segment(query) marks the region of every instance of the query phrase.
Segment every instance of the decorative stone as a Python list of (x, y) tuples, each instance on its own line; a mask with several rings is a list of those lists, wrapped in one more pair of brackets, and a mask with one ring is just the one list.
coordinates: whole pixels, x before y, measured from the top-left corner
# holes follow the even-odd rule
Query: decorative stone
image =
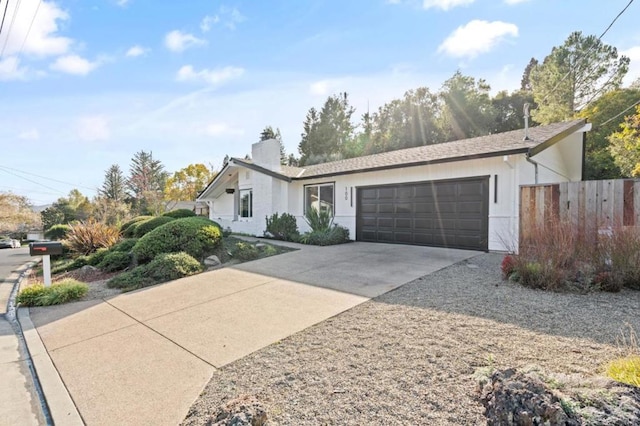
[(259, 402), (255, 396), (249, 395), (242, 395), (229, 401), (220, 407), (210, 419), (207, 424), (214, 426), (225, 426), (229, 425), (238, 426), (262, 426), (267, 424), (267, 411), (263, 404)]
[(219, 259), (216, 255), (214, 255), (207, 257), (204, 261), (204, 265), (209, 268), (219, 266), (221, 263)]

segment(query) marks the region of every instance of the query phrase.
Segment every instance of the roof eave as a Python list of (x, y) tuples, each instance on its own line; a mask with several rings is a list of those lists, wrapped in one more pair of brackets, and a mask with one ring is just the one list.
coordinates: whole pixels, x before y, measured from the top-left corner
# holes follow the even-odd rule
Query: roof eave
[(454, 157), (439, 159), (421, 161), (409, 163), (396, 164), (384, 166), (374, 167), (352, 170), (338, 172), (319, 174), (306, 177), (305, 176), (293, 178), (293, 180), (305, 180), (330, 177), (344, 175), (377, 171), (388, 170), (401, 168), (422, 166), (426, 165), (447, 163), (461, 161), (486, 158), (503, 156), (506, 155), (525, 154), (529, 152), (529, 148), (524, 147), (521, 148), (506, 150), (495, 152)]
[(563, 131), (555, 135), (543, 142), (533, 147), (528, 150), (528, 156), (532, 157), (538, 154), (548, 148), (554, 145), (568, 136), (574, 133), (584, 127), (586, 123), (586, 119), (582, 119), (574, 124)]
[(263, 167), (259, 166), (255, 164), (246, 162), (239, 159), (233, 158), (230, 162), (249, 169), (269, 176), (287, 182), (291, 182), (291, 178)]

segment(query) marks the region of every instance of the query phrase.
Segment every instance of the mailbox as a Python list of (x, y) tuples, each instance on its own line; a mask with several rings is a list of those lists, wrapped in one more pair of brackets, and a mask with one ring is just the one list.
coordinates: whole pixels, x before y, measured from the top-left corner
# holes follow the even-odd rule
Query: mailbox
[(62, 243), (58, 242), (33, 242), (29, 244), (30, 256), (49, 255), (62, 255), (63, 251)]

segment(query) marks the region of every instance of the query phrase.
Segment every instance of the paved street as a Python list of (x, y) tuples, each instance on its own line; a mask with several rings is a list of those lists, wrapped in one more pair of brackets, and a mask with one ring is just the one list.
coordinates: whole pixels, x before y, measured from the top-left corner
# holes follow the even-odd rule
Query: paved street
[(13, 286), (19, 275), (16, 270), (31, 259), (28, 253), (28, 248), (0, 250), (0, 381), (3, 385), (2, 394), (0, 398), (0, 424), (15, 425), (38, 425), (45, 424), (38, 399), (34, 390), (33, 384), (26, 360), (26, 354), (21, 350), (18, 339), (7, 317), (8, 301)]

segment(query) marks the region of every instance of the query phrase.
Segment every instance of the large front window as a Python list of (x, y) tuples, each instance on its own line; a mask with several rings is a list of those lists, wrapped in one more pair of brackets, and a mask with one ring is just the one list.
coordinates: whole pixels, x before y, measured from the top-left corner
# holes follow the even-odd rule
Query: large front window
[(305, 213), (312, 208), (316, 208), (319, 211), (329, 211), (332, 216), (334, 215), (334, 183), (329, 183), (327, 184), (309, 185), (305, 186)]
[(240, 190), (239, 193), (240, 197), (239, 208), (239, 216), (242, 218), (252, 218), (252, 190), (250, 189), (245, 190)]

